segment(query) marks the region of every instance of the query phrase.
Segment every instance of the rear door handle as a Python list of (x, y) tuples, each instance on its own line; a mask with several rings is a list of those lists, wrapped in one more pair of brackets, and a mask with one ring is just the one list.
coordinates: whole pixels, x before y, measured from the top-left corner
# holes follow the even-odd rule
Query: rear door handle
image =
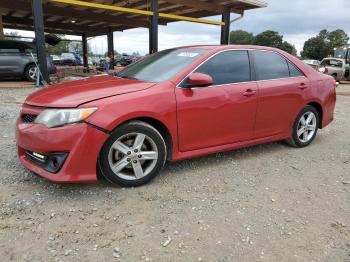
[(248, 97), (252, 96), (256, 94), (256, 91), (251, 89), (247, 89), (242, 95)]
[(308, 85), (304, 83), (302, 83), (299, 85), (299, 89), (305, 90), (304, 89), (308, 88)]

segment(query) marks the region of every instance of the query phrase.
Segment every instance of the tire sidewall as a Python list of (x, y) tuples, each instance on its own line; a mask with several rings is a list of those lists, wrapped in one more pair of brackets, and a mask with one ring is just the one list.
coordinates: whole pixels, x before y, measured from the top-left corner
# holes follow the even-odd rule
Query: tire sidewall
[[(297, 147), (305, 147), (311, 144), (315, 138), (317, 134), (320, 122), (318, 113), (316, 109), (312, 106), (307, 106), (302, 109), (302, 110), (298, 115), (293, 126), (292, 136), (293, 140), (293, 141)], [(316, 128), (315, 132), (313, 136), (308, 142), (301, 142), (297, 134), (298, 125), (301, 117), (307, 112), (311, 112), (315, 114), (316, 118)]]
[[(141, 122), (139, 123), (132, 123), (132, 122), (122, 126), (118, 128), (112, 133), (110, 137), (105, 143), (101, 151), (99, 158), (99, 164), (101, 171), (102, 175), (109, 181), (115, 184), (128, 187), (135, 186), (139, 186), (145, 184), (157, 176), (163, 167), (165, 163), (166, 159), (166, 145), (164, 140), (161, 135), (156, 129), (149, 125)], [(120, 177), (115, 174), (110, 167), (108, 159), (109, 151), (114, 142), (119, 138), (128, 133), (141, 133), (146, 135), (150, 137), (155, 143), (157, 147), (158, 151), (158, 159), (156, 164), (152, 171), (146, 176), (139, 179), (133, 180), (127, 180)]]

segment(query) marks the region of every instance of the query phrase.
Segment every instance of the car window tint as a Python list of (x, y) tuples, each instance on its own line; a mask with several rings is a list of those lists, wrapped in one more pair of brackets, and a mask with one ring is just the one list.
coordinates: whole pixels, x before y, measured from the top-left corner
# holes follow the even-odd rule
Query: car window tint
[(249, 59), (247, 51), (226, 51), (216, 55), (207, 61), (194, 72), (203, 73), (209, 75), (213, 78), (213, 85), (217, 85), (234, 83), (245, 82), (250, 81), (250, 66)]
[(290, 73), (290, 77), (295, 77), (304, 76), (304, 75), (294, 64), (289, 61), (288, 60), (288, 65)]
[(279, 55), (273, 52), (265, 51), (254, 51), (254, 56), (256, 68), (257, 76), (258, 80), (265, 80), (274, 79), (285, 78), (289, 77), (289, 70), (286, 59), (285, 59)]

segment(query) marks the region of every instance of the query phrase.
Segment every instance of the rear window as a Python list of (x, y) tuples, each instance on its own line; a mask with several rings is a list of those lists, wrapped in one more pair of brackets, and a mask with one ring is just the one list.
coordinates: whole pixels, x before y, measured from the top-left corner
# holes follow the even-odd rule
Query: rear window
[(35, 47), (32, 43), (28, 42), (15, 41), (7, 40), (2, 40), (4, 41), (0, 41), (0, 52), (3, 53), (12, 53), (35, 52)]
[(254, 51), (254, 59), (256, 68), (257, 78), (259, 80), (266, 80), (283, 78), (287, 78), (290, 76), (289, 69), (286, 59), (276, 53), (267, 51)]

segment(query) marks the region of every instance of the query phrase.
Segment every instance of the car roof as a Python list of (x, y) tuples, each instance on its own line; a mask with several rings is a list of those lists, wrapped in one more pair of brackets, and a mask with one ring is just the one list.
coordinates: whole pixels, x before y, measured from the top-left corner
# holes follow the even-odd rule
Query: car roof
[(35, 48), (35, 46), (33, 42), (24, 41), (16, 40), (7, 39), (3, 40), (0, 40), (0, 45), (1, 43), (12, 44), (18, 44), (32, 48)]
[(200, 48), (210, 50), (220, 50), (239, 49), (251, 49), (262, 50), (275, 51), (280, 49), (265, 46), (249, 45), (190, 45), (188, 46), (181, 46), (174, 49), (191, 48)]

